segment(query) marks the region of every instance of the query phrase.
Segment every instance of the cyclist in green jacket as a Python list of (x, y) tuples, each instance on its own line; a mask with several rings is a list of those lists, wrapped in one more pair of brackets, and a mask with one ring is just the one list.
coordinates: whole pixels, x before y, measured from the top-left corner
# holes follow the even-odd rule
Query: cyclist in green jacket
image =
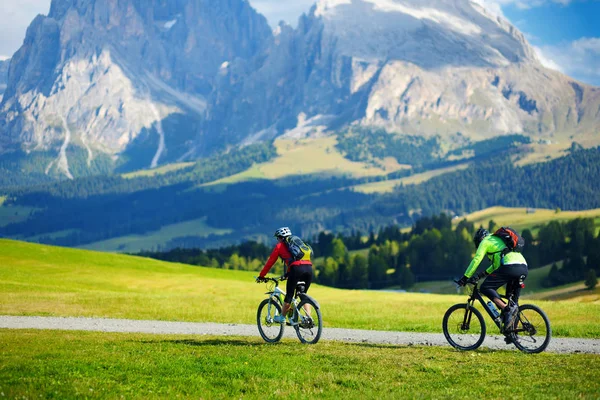
[[(486, 229), (479, 228), (474, 237), (474, 243), (477, 249), (474, 257), (463, 276), (458, 282), (460, 286), (464, 286), (473, 275), (486, 255), (490, 260), (492, 264), (486, 270), (483, 275), (487, 277), (480, 287), (480, 292), (492, 300), (501, 311), (504, 323), (510, 320), (513, 314), (517, 310), (506, 309), (507, 304), (499, 297), (497, 289), (506, 284), (509, 284), (520, 278), (525, 279), (528, 273), (528, 268), (526, 260), (521, 253), (513, 251), (503, 254), (507, 247), (502, 239), (489, 233)], [(513, 300), (517, 301), (519, 296), (520, 288), (511, 288), (507, 287), (507, 291), (514, 290), (516, 298)]]

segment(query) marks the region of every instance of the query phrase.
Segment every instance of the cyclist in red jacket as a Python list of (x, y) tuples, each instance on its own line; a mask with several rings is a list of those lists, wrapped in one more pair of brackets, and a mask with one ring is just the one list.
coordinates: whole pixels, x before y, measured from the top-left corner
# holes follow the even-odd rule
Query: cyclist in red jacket
[(285, 323), (285, 317), (289, 309), (297, 283), (300, 281), (305, 281), (305, 292), (308, 292), (312, 279), (313, 271), (311, 259), (312, 251), (306, 252), (301, 260), (295, 260), (288, 247), (288, 243), (292, 237), (292, 231), (287, 227), (283, 227), (276, 230), (274, 236), (278, 241), (269, 258), (260, 273), (256, 281), (261, 282), (272, 267), (279, 258), (283, 260), (286, 270), (284, 275), (287, 276), (286, 294), (281, 315), (275, 316), (274, 321), (278, 323)]

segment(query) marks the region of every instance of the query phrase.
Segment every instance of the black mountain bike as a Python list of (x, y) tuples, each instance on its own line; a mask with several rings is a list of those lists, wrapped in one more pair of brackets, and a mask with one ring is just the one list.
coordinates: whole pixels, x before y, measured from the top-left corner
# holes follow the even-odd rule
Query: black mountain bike
[(322, 317), (319, 304), (315, 299), (305, 293), (305, 282), (298, 282), (295, 291), (295, 295), (290, 305), (290, 309), (287, 314), (289, 318), (287, 324), (275, 322), (274, 317), (281, 314), (286, 293), (277, 285), (286, 278), (263, 278), (268, 286), (268, 297), (259, 304), (257, 312), (257, 324), (260, 335), (266, 342), (273, 343), (278, 341), (282, 338), (285, 324), (290, 325), (294, 328), (299, 339), (302, 343), (311, 344), (315, 344), (319, 341), (322, 331)]
[(530, 304), (518, 305), (514, 299), (518, 299), (515, 292), (524, 286), (522, 278), (507, 284), (507, 295), (502, 297), (508, 300), (508, 306), (519, 309), (510, 320), (503, 324), (501, 317), (493, 312), (481, 296), (477, 283), (481, 277), (477, 276), (469, 279), (466, 286), (469, 294), (467, 304), (455, 304), (447, 310), (443, 318), (443, 332), (450, 345), (459, 350), (475, 350), (483, 343), (486, 332), (486, 326), (482, 314), (474, 306), (475, 300), (478, 300), (504, 336), (507, 343), (512, 343), (520, 350), (526, 353), (538, 353), (546, 350), (551, 338), (551, 328), (549, 320), (545, 313), (538, 307)]

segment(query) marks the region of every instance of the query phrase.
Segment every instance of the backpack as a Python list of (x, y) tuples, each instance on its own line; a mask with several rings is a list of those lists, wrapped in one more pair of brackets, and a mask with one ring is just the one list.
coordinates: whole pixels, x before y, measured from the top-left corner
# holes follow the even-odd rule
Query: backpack
[(507, 247), (507, 248), (503, 250), (503, 254), (514, 251), (516, 252), (520, 252), (524, 249), (525, 242), (522, 236), (518, 234), (515, 230), (509, 227), (501, 227), (492, 234), (500, 238), (501, 238)]
[(297, 236), (291, 236), (286, 242), (288, 249), (292, 255), (293, 261), (306, 260), (310, 261), (311, 259), (313, 250), (310, 246), (302, 241), (302, 239)]

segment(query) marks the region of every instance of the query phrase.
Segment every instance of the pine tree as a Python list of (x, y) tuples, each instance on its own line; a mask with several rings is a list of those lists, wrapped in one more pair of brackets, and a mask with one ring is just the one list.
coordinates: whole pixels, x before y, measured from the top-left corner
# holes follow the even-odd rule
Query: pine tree
[(585, 284), (587, 288), (591, 290), (594, 289), (598, 282), (598, 280), (596, 274), (594, 270), (590, 269), (587, 273), (586, 275)]

